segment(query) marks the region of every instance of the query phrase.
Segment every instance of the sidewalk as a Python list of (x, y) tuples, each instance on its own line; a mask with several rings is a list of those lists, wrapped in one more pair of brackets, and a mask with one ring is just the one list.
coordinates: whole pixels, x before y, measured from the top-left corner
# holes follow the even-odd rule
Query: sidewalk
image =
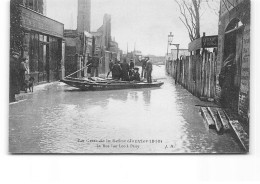
[(33, 91), (34, 92), (30, 92), (28, 88), (27, 93), (23, 91), (20, 91), (20, 94), (16, 94), (15, 97), (15, 102), (11, 102), (10, 104), (23, 100), (27, 99), (32, 95), (39, 92), (44, 90), (45, 88), (56, 84), (60, 82), (58, 81), (53, 81), (55, 82), (43, 83), (39, 84), (34, 86)]

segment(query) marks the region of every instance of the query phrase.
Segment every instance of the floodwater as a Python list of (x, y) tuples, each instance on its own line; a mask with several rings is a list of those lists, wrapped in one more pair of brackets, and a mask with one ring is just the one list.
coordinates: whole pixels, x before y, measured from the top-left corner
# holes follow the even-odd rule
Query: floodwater
[(171, 77), (165, 76), (164, 66), (154, 66), (153, 78), (159, 78), (166, 83), (161, 88), (104, 91), (96, 92), (84, 92), (58, 82), (52, 85), (45, 86), (40, 90), (32, 94), (29, 99), (10, 105), (9, 132), (9, 151), (13, 153), (238, 153), (243, 152), (238, 142), (231, 133), (226, 133), (219, 136), (215, 130), (208, 129), (199, 113), (199, 105), (206, 104), (193, 96), (179, 85), (175, 86), (174, 81)]

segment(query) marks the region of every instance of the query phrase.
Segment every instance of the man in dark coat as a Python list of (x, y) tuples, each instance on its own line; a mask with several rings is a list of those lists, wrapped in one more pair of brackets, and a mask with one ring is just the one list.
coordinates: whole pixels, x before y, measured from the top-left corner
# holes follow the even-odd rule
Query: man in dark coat
[(10, 71), (9, 76), (10, 74), (9, 85), (9, 102), (14, 102), (15, 100), (15, 94), (19, 94), (20, 93), (19, 72), (19, 65), (18, 58), (20, 57), (20, 53), (16, 51), (12, 51), (10, 55)]
[(112, 72), (112, 79), (117, 80), (119, 80), (121, 76), (122, 69), (118, 61), (113, 65)]
[(86, 64), (88, 66), (87, 69), (87, 76), (88, 78), (91, 77), (92, 65), (92, 58), (90, 57), (88, 57), (88, 60)]
[(130, 62), (129, 76), (132, 76), (134, 72), (134, 67), (135, 65), (132, 58), (130, 61)]
[(134, 68), (134, 72), (132, 78), (132, 80), (136, 81), (140, 81), (140, 77), (139, 68)]
[(142, 70), (141, 77), (147, 78), (146, 77), (146, 72), (145, 68), (148, 60), (149, 60), (149, 57), (145, 57), (145, 58), (141, 60), (142, 64)]
[(96, 54), (93, 58), (92, 56), (92, 64), (91, 73), (91, 77), (95, 77), (93, 76), (98, 77), (99, 75), (98, 69), (99, 67), (100, 59)]
[(114, 64), (112, 60), (113, 59), (110, 59), (109, 66), (109, 71), (107, 75), (107, 79), (109, 75), (112, 71)]
[(123, 81), (129, 81), (129, 74), (128, 76), (129, 68), (130, 68), (128, 62), (127, 64), (126, 59), (124, 59), (123, 63), (121, 65), (122, 71), (122, 75), (121, 76)]
[(153, 68), (152, 64), (153, 63), (149, 60), (148, 60), (145, 68), (147, 76), (147, 81), (148, 83), (152, 83), (152, 75), (151, 77)]

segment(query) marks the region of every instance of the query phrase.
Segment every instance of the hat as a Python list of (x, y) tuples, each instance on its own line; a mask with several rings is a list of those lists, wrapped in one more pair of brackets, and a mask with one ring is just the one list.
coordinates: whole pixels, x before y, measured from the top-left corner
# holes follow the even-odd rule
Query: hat
[(140, 68), (136, 67), (133, 69), (139, 71), (139, 69)]

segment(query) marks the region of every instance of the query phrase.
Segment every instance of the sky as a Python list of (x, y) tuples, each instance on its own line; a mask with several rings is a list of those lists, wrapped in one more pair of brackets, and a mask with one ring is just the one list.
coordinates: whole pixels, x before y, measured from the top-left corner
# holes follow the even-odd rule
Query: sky
[[(149, 54), (161, 56), (165, 55), (167, 51), (167, 41), (170, 31), (174, 36), (172, 43), (180, 44), (180, 49), (187, 49), (190, 41), (189, 39), (187, 30), (179, 18), (180, 14), (178, 6), (174, 0), (92, 0), (91, 15), (91, 31), (95, 31), (102, 25), (104, 13), (111, 14), (111, 32), (112, 36), (119, 45), (119, 48), (126, 52), (128, 46), (128, 51), (133, 51), (135, 46), (136, 50), (140, 50), (145, 55)], [(67, 29), (76, 29), (77, 25), (77, 0), (46, 0), (47, 4), (47, 16), (63, 23), (66, 30)], [(206, 35), (216, 35), (218, 28), (218, 17), (215, 12), (211, 10), (210, 11), (207, 5), (201, 12), (202, 13), (201, 20), (201, 32), (206, 32)], [(215, 3), (211, 5), (216, 8), (220, 7)], [(174, 46), (170, 46), (169, 50), (177, 48)]]

